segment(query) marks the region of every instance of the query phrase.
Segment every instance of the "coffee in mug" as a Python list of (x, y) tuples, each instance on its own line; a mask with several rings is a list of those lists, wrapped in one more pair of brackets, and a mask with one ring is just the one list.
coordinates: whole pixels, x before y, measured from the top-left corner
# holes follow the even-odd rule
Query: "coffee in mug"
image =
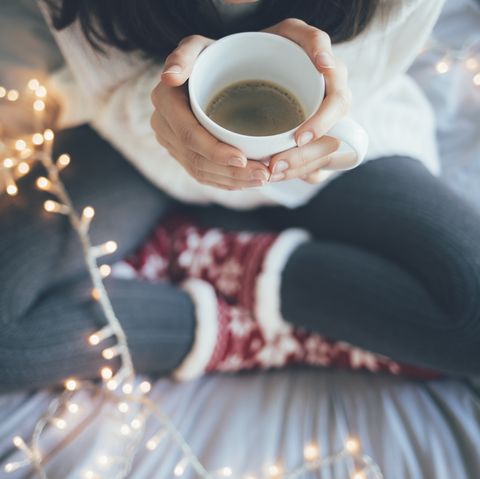
[(206, 108), (206, 115), (225, 129), (244, 135), (255, 136), (265, 136), (274, 135), (288, 131), (300, 125), (307, 118), (299, 100), (287, 89), (271, 81), (259, 80), (245, 80), (231, 84), (224, 88), (212, 98)]

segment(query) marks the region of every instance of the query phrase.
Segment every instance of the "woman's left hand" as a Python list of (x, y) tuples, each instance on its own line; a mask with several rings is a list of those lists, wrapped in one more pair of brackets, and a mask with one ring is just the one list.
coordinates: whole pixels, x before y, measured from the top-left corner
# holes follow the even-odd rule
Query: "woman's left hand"
[(303, 48), (319, 71), (325, 77), (326, 95), (318, 111), (309, 119), (301, 125), (295, 134), (297, 147), (272, 156), (269, 167), (272, 174), (269, 181), (279, 181), (296, 178), (300, 178), (309, 183), (315, 184), (322, 181), (322, 169), (335, 170), (349, 169), (354, 164), (356, 159), (354, 154), (343, 154), (337, 158), (330, 156), (340, 148), (339, 140), (325, 135), (348, 111), (351, 105), (351, 92), (348, 86), (348, 73), (345, 65), (333, 56), (331, 42), (329, 35), (299, 19), (289, 18), (263, 31), (280, 35), (294, 41)]

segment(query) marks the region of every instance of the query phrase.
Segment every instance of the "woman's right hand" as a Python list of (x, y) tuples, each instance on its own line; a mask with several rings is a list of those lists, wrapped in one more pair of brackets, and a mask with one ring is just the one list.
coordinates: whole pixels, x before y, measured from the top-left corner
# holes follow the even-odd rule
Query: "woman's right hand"
[(153, 91), (151, 97), (155, 109), (151, 119), (151, 124), (158, 142), (166, 148), (169, 152), (199, 183), (227, 190), (239, 190), (245, 188), (262, 186), (268, 182), (270, 174), (268, 168), (258, 161), (248, 160), (242, 152), (233, 146), (221, 142), (213, 136), (197, 121), (190, 108), (188, 92), (184, 84), (189, 77), (197, 57), (214, 40), (198, 35), (192, 35), (182, 40), (177, 47), (167, 58), (160, 82)]

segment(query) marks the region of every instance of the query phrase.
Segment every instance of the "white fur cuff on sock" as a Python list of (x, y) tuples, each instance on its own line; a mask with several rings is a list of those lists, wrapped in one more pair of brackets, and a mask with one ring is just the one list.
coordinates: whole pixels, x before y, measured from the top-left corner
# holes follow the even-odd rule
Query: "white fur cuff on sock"
[(280, 234), (269, 250), (264, 259), (261, 272), (257, 279), (255, 290), (255, 308), (256, 318), (267, 340), (272, 340), (277, 334), (290, 328), (283, 318), (281, 312), (280, 296), (281, 282), (281, 274), (286, 265), (289, 258), (295, 249), (301, 244), (309, 240), (310, 236), (307, 231), (300, 229), (288, 229)]
[(172, 373), (172, 377), (177, 380), (184, 381), (194, 379), (204, 374), (206, 368), (211, 358), (217, 341), (218, 331), (218, 312), (217, 299), (214, 288), (207, 282), (197, 279), (189, 279), (183, 283), (182, 287), (190, 296), (194, 304), (196, 316), (196, 322), (195, 335), (191, 351), (187, 355), (182, 362)]

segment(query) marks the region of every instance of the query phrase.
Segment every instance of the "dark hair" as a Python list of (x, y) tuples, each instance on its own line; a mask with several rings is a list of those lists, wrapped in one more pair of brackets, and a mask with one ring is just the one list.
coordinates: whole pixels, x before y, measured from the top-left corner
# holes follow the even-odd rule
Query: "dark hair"
[(261, 30), (290, 17), (299, 18), (314, 26), (327, 32), (331, 37), (333, 42), (337, 43), (353, 38), (365, 29), (377, 10), (380, 0), (261, 0), (260, 4), (254, 12), (227, 29), (212, 0), (45, 0), (51, 7), (54, 27), (59, 30), (68, 26), (78, 19), (85, 35), (92, 45), (101, 50), (103, 44), (109, 44), (126, 51), (139, 50), (151, 57), (161, 59), (174, 49), (182, 38), (194, 34), (198, 34), (217, 39), (229, 34), (244, 31), (256, 31)]

